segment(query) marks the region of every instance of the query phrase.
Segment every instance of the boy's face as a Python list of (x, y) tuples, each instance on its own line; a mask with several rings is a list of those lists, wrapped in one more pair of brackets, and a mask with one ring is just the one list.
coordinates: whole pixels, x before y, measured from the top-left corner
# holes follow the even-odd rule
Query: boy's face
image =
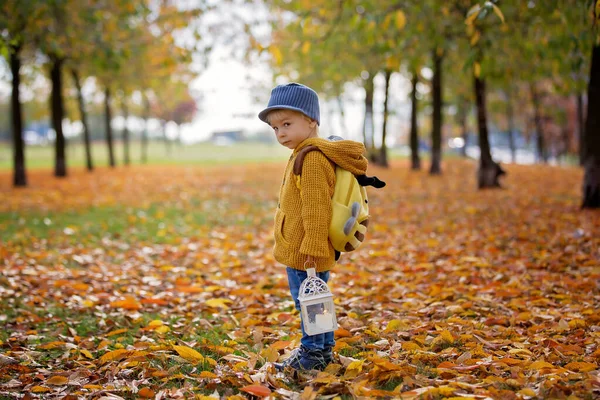
[(302, 142), (308, 138), (316, 136), (316, 121), (312, 121), (303, 116), (301, 113), (289, 110), (277, 110), (268, 115), (269, 124), (273, 129), (277, 139), (280, 144), (290, 149), (294, 149)]

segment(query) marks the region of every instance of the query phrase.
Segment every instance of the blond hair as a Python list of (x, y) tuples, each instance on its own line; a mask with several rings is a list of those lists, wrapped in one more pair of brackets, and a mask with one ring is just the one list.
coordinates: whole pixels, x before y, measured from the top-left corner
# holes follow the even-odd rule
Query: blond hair
[[(295, 110), (287, 109), (275, 109), (267, 114), (265, 118), (267, 122), (267, 123), (271, 124), (270, 123), (271, 118), (276, 118), (281, 119), (285, 117), (285, 115), (289, 115), (291, 113), (299, 114), (300, 115), (305, 119), (310, 122), (316, 121), (303, 113)], [(319, 125), (315, 123), (315, 129), (317, 136), (319, 132)]]

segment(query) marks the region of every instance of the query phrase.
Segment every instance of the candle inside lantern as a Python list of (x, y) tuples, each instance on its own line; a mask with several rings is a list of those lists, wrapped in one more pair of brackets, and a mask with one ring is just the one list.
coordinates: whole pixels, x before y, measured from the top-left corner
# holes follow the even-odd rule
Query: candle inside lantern
[(326, 309), (324, 314), (316, 314), (316, 324), (320, 329), (324, 329), (324, 330), (333, 328), (333, 321), (332, 314), (327, 313)]

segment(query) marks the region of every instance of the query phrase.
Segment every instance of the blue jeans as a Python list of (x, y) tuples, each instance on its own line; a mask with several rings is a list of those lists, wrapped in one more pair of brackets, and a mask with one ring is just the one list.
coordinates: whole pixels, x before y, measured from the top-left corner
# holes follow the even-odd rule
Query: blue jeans
[[(301, 322), (302, 335), (301, 344), (305, 347), (312, 350), (316, 349), (321, 350), (329, 350), (335, 345), (334, 332), (328, 332), (323, 334), (319, 334), (311, 336), (307, 335), (304, 329), (303, 323)], [(288, 267), (286, 270), (291, 294), (294, 301), (296, 309), (300, 312), (301, 310), (300, 303), (298, 299), (299, 291), (302, 282), (307, 276), (307, 272), (303, 270), (299, 270)], [(327, 282), (330, 274), (328, 270), (324, 272), (317, 272), (317, 276), (324, 281)]]

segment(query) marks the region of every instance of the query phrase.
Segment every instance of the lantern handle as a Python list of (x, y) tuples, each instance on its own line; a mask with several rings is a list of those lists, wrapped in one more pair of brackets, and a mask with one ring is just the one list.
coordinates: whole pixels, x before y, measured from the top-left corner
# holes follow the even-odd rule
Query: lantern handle
[[(316, 269), (317, 265), (315, 261), (313, 260), (307, 260), (304, 264), (304, 268), (308, 275), (309, 276), (316, 277)], [(307, 268), (307, 264), (311, 264), (314, 266)]]

